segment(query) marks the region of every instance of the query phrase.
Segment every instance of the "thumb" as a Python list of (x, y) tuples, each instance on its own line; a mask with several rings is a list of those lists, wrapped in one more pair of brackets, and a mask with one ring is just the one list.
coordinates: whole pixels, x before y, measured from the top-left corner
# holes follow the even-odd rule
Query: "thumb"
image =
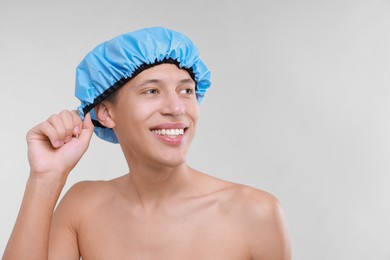
[(86, 140), (88, 143), (91, 138), (94, 130), (94, 126), (92, 122), (90, 114), (86, 114), (82, 125), (82, 130), (80, 136), (79, 134), (79, 139)]
[(94, 127), (94, 126), (91, 119), (90, 113), (87, 113), (85, 116), (82, 127), (83, 130), (89, 130), (93, 131)]

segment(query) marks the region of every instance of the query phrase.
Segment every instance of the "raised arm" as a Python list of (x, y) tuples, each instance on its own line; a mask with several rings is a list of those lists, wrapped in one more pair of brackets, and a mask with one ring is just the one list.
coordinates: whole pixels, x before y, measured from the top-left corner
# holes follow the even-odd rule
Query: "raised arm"
[(27, 183), (22, 203), (14, 228), (3, 256), (2, 260), (25, 259), (23, 260), (36, 259), (42, 260), (48, 258), (49, 236), (52, 217), (56, 203), (65, 184), (68, 175), (80, 159), (87, 149), (93, 132), (93, 125), (88, 114), (83, 123), (76, 111), (63, 111), (57, 115), (53, 115), (46, 121), (36, 126), (29, 131), (27, 135), (28, 151), (28, 157), (30, 165), (30, 173)]

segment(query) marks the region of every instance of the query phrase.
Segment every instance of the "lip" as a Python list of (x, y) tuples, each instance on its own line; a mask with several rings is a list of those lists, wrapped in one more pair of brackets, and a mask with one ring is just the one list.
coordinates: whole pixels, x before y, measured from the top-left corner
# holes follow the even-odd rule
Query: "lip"
[(182, 135), (180, 135), (175, 138), (173, 138), (166, 136), (155, 134), (151, 132), (156, 138), (164, 143), (171, 145), (177, 145), (181, 144), (186, 134), (186, 129), (187, 131), (188, 127), (186, 124), (182, 123), (163, 123), (150, 128), (150, 131), (154, 130), (165, 129), (184, 129), (184, 134)]
[(165, 123), (157, 125), (151, 128), (150, 129), (150, 130), (167, 129), (186, 129), (189, 127), (186, 124), (182, 123), (175, 123), (171, 122), (173, 123)]

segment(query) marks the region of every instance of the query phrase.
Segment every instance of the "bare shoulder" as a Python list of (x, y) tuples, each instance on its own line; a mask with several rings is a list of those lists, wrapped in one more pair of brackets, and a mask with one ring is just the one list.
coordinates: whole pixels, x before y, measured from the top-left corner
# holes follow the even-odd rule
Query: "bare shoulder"
[(99, 201), (102, 197), (106, 197), (105, 194), (109, 193), (112, 188), (109, 181), (82, 181), (75, 184), (68, 190), (63, 199), (63, 202), (70, 203), (77, 201), (78, 204), (86, 202), (91, 203)]
[(209, 183), (210, 190), (214, 190), (216, 194), (220, 200), (221, 206), (226, 207), (232, 211), (237, 211), (241, 214), (255, 215), (255, 216), (263, 218), (271, 217), (271, 215), (280, 209), (280, 205), (278, 200), (276, 197), (269, 193), (260, 189), (245, 185), (227, 181), (203, 174), (205, 181), (202, 185), (207, 187), (204, 183)]
[(216, 181), (221, 188), (217, 193), (220, 201), (220, 206), (226, 217), (230, 218), (232, 225), (239, 229), (242, 237), (245, 237), (246, 243), (250, 249), (251, 255), (251, 259), (268, 259), (287, 260), (291, 259), (291, 252), (289, 239), (287, 229), (285, 223), (283, 211), (278, 199), (274, 196), (266, 191), (245, 185), (225, 181), (217, 179)]
[(240, 211), (245, 214), (249, 217), (253, 217), (263, 221), (267, 221), (271, 220), (280, 213), (280, 204), (277, 198), (271, 194), (263, 190), (248, 186), (239, 184), (232, 184), (233, 186), (230, 199), (232, 203), (234, 203)]
[(85, 218), (95, 210), (110, 204), (111, 201), (115, 199), (118, 195), (118, 191), (116, 183), (117, 179), (109, 181), (82, 181), (75, 184), (68, 190), (60, 202), (56, 210), (56, 215), (62, 215), (71, 218), (73, 223), (82, 219)]
[(245, 185), (229, 182), (225, 182), (224, 188), (221, 190), (222, 206), (227, 208), (232, 214), (238, 214), (243, 218), (250, 220), (257, 221), (257, 224), (265, 224), (270, 221), (272, 221), (276, 218), (282, 213), (279, 201), (276, 197), (269, 193), (260, 189)]
[(233, 208), (233, 213), (241, 222), (237, 224), (242, 227), (243, 235), (248, 238), (247, 242), (250, 248), (252, 259), (269, 259), (287, 260), (291, 259), (291, 252), (289, 239), (283, 211), (278, 199), (270, 193), (251, 187), (243, 185), (234, 185), (230, 200), (231, 204), (235, 205)]
[(115, 186), (109, 181), (83, 181), (72, 186), (65, 195), (58, 205), (53, 215), (50, 231), (50, 248), (49, 252), (51, 256), (50, 258), (60, 259), (59, 256), (63, 257), (71, 254), (75, 256), (79, 255), (79, 237), (81, 229), (84, 225), (86, 223), (90, 224), (93, 219), (101, 210), (106, 208), (115, 197)]

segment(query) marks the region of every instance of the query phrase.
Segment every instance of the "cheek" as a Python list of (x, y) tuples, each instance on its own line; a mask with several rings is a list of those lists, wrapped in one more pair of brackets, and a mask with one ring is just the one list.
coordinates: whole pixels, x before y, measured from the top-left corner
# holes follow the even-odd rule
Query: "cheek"
[(199, 104), (195, 98), (194, 100), (193, 100), (187, 104), (188, 106), (189, 111), (191, 111), (191, 112), (194, 116), (198, 117), (199, 113)]
[(136, 125), (140, 125), (142, 119), (146, 113), (145, 109), (141, 106), (127, 104), (127, 105), (123, 106), (119, 106), (121, 107), (115, 111), (114, 115), (114, 119), (116, 123), (116, 127), (118, 131), (119, 130), (123, 129), (127, 132), (131, 130), (134, 131), (134, 126)]
[(192, 102), (186, 105), (186, 114), (191, 118), (195, 125), (197, 121), (199, 116), (199, 106), (197, 102)]
[(133, 121), (136, 121), (137, 123), (141, 123), (143, 122), (148, 123), (147, 121), (155, 115), (158, 110), (159, 105), (157, 101), (152, 102), (148, 101), (150, 102), (139, 102), (133, 106), (131, 107), (132, 111), (131, 113), (134, 119)]

